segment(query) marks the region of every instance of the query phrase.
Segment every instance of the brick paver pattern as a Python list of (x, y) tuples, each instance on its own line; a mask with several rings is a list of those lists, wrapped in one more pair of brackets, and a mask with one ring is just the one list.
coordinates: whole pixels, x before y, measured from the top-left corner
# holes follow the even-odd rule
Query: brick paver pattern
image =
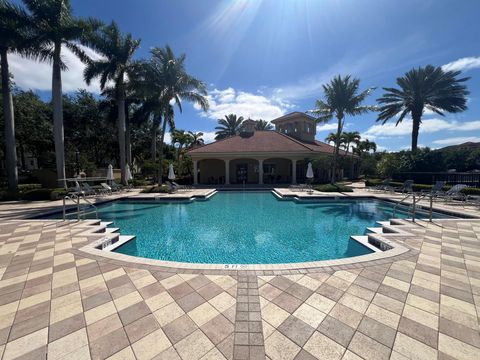
[(297, 359), (480, 359), (480, 220), (440, 221), (409, 226), (409, 231), (417, 236), (404, 239), (404, 244), (415, 251), (406, 259), (336, 271), (326, 270), (264, 273), (240, 271), (234, 272), (172, 271), (147, 269), (131, 264), (127, 266), (108, 259), (85, 257), (77, 250), (94, 239), (83, 235), (86, 224), (45, 221), (0, 221), (0, 354), (3, 359), (132, 359)]

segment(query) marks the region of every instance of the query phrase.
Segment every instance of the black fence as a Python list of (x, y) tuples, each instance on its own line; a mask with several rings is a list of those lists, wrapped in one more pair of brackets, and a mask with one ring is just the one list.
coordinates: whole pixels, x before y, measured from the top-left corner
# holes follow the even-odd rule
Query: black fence
[(403, 181), (411, 179), (417, 184), (433, 184), (437, 181), (446, 181), (447, 185), (465, 184), (471, 187), (475, 187), (480, 188), (480, 173), (458, 172), (403, 172), (401, 173), (394, 173), (391, 179), (398, 181)]

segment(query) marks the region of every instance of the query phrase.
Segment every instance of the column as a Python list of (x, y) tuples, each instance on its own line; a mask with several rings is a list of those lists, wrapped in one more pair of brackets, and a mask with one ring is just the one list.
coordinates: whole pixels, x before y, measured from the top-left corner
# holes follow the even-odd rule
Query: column
[(193, 160), (193, 184), (196, 185), (198, 184), (198, 162), (197, 160)]
[(263, 174), (264, 176), (263, 167), (263, 159), (259, 159), (258, 161), (259, 165), (258, 164), (259, 168), (258, 172), (259, 176), (259, 184), (262, 185), (263, 183)]
[(225, 185), (229, 185), (230, 184), (229, 177), (229, 164), (230, 160), (228, 159), (223, 160), (225, 161)]
[(292, 164), (292, 184), (296, 184), (297, 183), (296, 178), (296, 166), (297, 160), (295, 159), (296, 160), (291, 160)]

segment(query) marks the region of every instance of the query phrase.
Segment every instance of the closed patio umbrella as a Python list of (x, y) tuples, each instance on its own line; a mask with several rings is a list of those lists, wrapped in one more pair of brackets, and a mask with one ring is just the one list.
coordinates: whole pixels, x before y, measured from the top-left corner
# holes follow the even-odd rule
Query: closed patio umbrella
[(126, 168), (126, 180), (127, 182), (133, 180), (133, 177), (129, 166), (127, 163)]
[(175, 175), (173, 167), (173, 164), (171, 164), (169, 165), (168, 178), (169, 180), (173, 180), (175, 179)]
[(108, 165), (107, 176), (107, 180), (112, 181), (114, 180), (113, 170), (113, 166), (110, 164)]
[(306, 176), (308, 180), (309, 178), (310, 180), (314, 178), (313, 167), (312, 169), (312, 164), (310, 161), (308, 164)]

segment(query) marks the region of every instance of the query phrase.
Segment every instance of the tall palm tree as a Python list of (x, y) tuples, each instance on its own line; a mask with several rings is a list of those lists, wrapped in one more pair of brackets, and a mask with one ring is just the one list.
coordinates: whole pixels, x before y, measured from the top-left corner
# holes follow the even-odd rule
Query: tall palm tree
[(237, 118), (237, 115), (233, 114), (228, 114), (230, 115), (225, 115), (225, 119), (218, 119), (217, 121), (219, 126), (215, 127), (216, 131), (215, 133), (216, 135), (214, 140), (218, 140), (237, 135), (240, 130), (242, 124), (245, 119), (241, 116)]
[(1, 70), (1, 85), (4, 119), (6, 169), (7, 173), (8, 191), (17, 191), (18, 179), (14, 118), (13, 104), (10, 80), (8, 57), (8, 53), (15, 52), (25, 55), (27, 55), (31, 50), (27, 44), (31, 35), (30, 29), (32, 25), (28, 14), (21, 8), (5, 0), (0, 0), (0, 48)]
[(149, 61), (144, 63), (134, 80), (137, 91), (145, 95), (152, 96), (157, 98), (158, 111), (163, 117), (160, 147), (159, 183), (162, 184), (163, 162), (163, 156), (164, 140), (167, 124), (169, 124), (171, 130), (174, 130), (174, 109), (172, 105), (176, 105), (182, 113), (182, 99), (198, 104), (204, 111), (208, 110), (207, 92), (205, 83), (186, 72), (185, 65), (186, 54), (181, 54), (178, 58), (168, 45), (164, 48), (160, 48), (156, 47), (151, 50), (151, 57)]
[(344, 145), (347, 155), (350, 149), (350, 145), (356, 143), (361, 140), (360, 139), (360, 135), (358, 131), (353, 131), (355, 132), (343, 132), (340, 137), (341, 137), (340, 141)]
[(354, 116), (365, 113), (374, 109), (374, 107), (366, 105), (361, 105), (374, 89), (373, 87), (359, 93), (359, 79), (351, 78), (351, 75), (342, 76), (338, 75), (331, 80), (329, 84), (323, 85), (324, 100), (320, 99), (316, 101), (315, 108), (316, 109), (309, 111), (316, 116), (318, 122), (324, 123), (328, 122), (335, 117), (338, 123), (335, 141), (334, 160), (333, 158), (331, 182), (333, 184), (335, 181), (339, 150), (340, 146), (340, 136), (343, 130), (345, 118), (346, 115)]
[(204, 138), (203, 140), (204, 133), (202, 132), (195, 132), (189, 131), (188, 133), (190, 136), (191, 140), (189, 146), (192, 147), (196, 146), (200, 146), (204, 145)]
[(100, 30), (85, 40), (86, 44), (104, 57), (93, 61), (88, 61), (87, 65), (84, 71), (84, 78), (88, 85), (95, 78), (100, 77), (100, 86), (103, 91), (111, 80), (114, 83), (117, 108), (118, 124), (118, 134), (120, 158), (121, 178), (122, 183), (126, 184), (126, 119), (125, 110), (126, 88), (126, 76), (133, 67), (133, 55), (140, 44), (140, 40), (133, 39), (131, 34), (122, 34), (117, 24), (113, 21), (110, 25), (102, 27)]
[(367, 139), (366, 139), (358, 142), (357, 141), (357, 145), (354, 149), (354, 151), (355, 153), (360, 155), (365, 152), (369, 152), (371, 151), (375, 152), (377, 151), (377, 147), (376, 143)]
[(386, 92), (382, 97), (376, 100), (381, 104), (377, 121), (382, 121), (383, 125), (390, 119), (395, 118), (397, 126), (410, 113), (412, 120), (412, 136), (411, 149), (414, 153), (417, 149), (418, 137), (423, 113), (425, 109), (432, 111), (444, 117), (444, 112), (457, 113), (467, 109), (466, 103), (469, 92), (463, 83), (469, 79), (468, 77), (460, 78), (456, 77), (462, 73), (459, 71), (445, 71), (440, 67), (435, 67), (430, 64), (425, 67), (415, 68), (409, 71), (402, 77), (397, 78), (396, 82), (400, 89), (394, 88), (383, 88)]
[[(68, 69), (67, 65), (62, 61), (62, 46), (65, 46), (83, 61), (87, 61), (88, 57), (77, 42), (81, 40), (93, 29), (99, 26), (99, 22), (93, 19), (83, 20), (75, 18), (72, 13), (71, 5), (69, 0), (46, 0), (42, 1), (34, 0), (22, 0), (32, 17), (32, 21), (35, 25), (36, 39), (35, 37), (36, 45), (39, 49), (34, 56), (42, 61), (48, 61), (52, 63), (52, 95), (55, 149), (56, 157), (57, 179), (65, 179), (64, 135), (62, 87), (61, 72)], [(59, 186), (66, 186), (65, 180), (59, 180)]]
[(255, 125), (255, 129), (259, 131), (266, 131), (273, 130), (273, 126), (270, 122), (260, 119), (261, 120), (257, 120)]

